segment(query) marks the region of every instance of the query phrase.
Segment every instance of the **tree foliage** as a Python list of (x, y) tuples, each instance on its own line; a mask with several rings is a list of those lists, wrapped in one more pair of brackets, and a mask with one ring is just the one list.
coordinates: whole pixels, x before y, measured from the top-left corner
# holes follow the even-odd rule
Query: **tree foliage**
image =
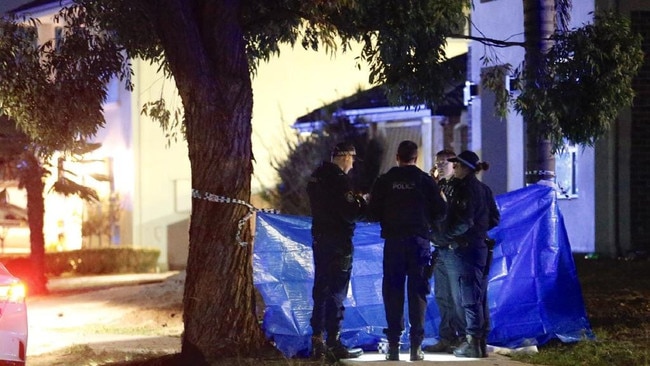
[[(369, 81), (374, 84), (386, 84), (394, 103), (408, 105), (431, 104), (442, 98), (446, 79), (444, 66), (446, 38), (464, 27), (466, 19), (464, 12), (472, 3), (467, 0), (386, 1), (328, 0), (298, 1), (288, 0), (249, 1), (241, 2), (240, 19), (246, 41), (246, 51), (251, 73), (255, 73), (260, 62), (268, 61), (272, 57), (280, 54), (280, 44), (299, 45), (306, 49), (331, 53), (350, 50), (350, 42), (360, 42), (363, 46), (358, 61), (367, 63), (370, 67)], [(113, 33), (116, 43), (123, 45), (131, 57), (141, 57), (161, 64), (161, 69), (171, 72), (148, 10), (150, 3), (118, 0), (107, 1), (77, 0), (84, 8), (84, 23), (98, 24), (104, 29), (120, 30)], [(200, 12), (214, 6), (213, 2), (192, 2), (193, 11), (198, 18)], [(197, 32), (210, 32), (210, 20), (200, 20), (197, 24)], [(214, 50), (203, 49), (208, 54)]]
[[(498, 115), (504, 117), (510, 104), (524, 117), (531, 134), (549, 139), (554, 152), (561, 150), (565, 143), (591, 146), (607, 132), (621, 110), (631, 105), (634, 95), (632, 80), (637, 74), (644, 60), (641, 36), (631, 30), (629, 19), (615, 13), (602, 13), (594, 17), (594, 22), (575, 29), (556, 31), (550, 39), (553, 45), (543, 56), (539, 69), (535, 70), (533, 78), (526, 78), (520, 68), (513, 70), (511, 64), (495, 65), (482, 75), (482, 86), (496, 93)], [(522, 91), (517, 95), (508, 92), (505, 85), (506, 75), (513, 75), (515, 88)], [(485, 63), (490, 64), (496, 60), (485, 58)], [(507, 46), (524, 46), (519, 43), (511, 43)]]
[(109, 41), (106, 34), (84, 25), (71, 16), (63, 16), (68, 23), (63, 32), (64, 37), (57, 41), (51, 40), (39, 45), (36, 36), (37, 20), (3, 17), (0, 21), (0, 91), (0, 108), (3, 114), (10, 116), (40, 149), (40, 154), (49, 154), (54, 151), (71, 150), (78, 141), (92, 138), (104, 124), (102, 105), (106, 97), (108, 83), (113, 76), (129, 77), (127, 60), (114, 43)]
[[(128, 78), (126, 59), (101, 31), (86, 27), (71, 17), (65, 17), (70, 22), (64, 30), (64, 38), (39, 44), (37, 34), (38, 20), (5, 16), (0, 19), (0, 111), (3, 135), (0, 161), (3, 179), (15, 179), (27, 192), (28, 221), (30, 230), (30, 259), (33, 267), (30, 292), (34, 294), (47, 292), (44, 262), (44, 239), (43, 230), (45, 178), (50, 174), (49, 160), (57, 150), (70, 157), (89, 146), (83, 141), (93, 136), (104, 123), (102, 104), (106, 97), (108, 81), (115, 75)], [(96, 192), (67, 178), (71, 174), (61, 171), (50, 190), (65, 195), (75, 194), (87, 200), (97, 200)]]
[(603, 14), (595, 17), (595, 22), (569, 32), (558, 32), (552, 37), (554, 44), (546, 56), (536, 84), (526, 86), (515, 102), (515, 107), (529, 123), (529, 127), (538, 133), (551, 139), (555, 152), (562, 147), (565, 139), (570, 143), (591, 146), (607, 132), (621, 109), (632, 104), (634, 93), (631, 82), (643, 63), (644, 57), (641, 44), (641, 36), (632, 32), (628, 19), (612, 14)]

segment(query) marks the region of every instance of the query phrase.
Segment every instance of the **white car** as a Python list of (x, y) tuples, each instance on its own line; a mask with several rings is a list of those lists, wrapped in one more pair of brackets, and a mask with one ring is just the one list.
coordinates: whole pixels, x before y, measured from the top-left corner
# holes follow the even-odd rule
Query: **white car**
[(26, 362), (27, 340), (28, 333), (27, 318), (27, 310), (25, 300), (26, 292), (26, 288), (23, 282), (19, 279), (11, 274), (1, 262), (0, 265), (0, 364), (5, 365), (19, 365), (24, 366)]

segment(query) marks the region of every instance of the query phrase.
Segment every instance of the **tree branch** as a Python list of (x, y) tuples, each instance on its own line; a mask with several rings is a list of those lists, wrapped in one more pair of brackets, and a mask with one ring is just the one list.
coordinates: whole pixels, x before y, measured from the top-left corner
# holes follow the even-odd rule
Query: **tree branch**
[(454, 39), (461, 39), (477, 41), (485, 45), (490, 46), (503, 48), (517, 46), (524, 47), (524, 42), (518, 42), (506, 41), (485, 37), (476, 37), (468, 35), (457, 34), (453, 34), (448, 37)]

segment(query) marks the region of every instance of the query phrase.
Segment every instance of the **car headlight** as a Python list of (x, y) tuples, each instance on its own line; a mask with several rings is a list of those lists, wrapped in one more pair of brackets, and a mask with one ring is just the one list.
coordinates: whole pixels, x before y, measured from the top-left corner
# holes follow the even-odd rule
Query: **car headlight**
[(0, 285), (0, 301), (23, 302), (25, 298), (26, 294), (26, 286), (21, 282), (15, 282), (10, 284), (4, 285)]

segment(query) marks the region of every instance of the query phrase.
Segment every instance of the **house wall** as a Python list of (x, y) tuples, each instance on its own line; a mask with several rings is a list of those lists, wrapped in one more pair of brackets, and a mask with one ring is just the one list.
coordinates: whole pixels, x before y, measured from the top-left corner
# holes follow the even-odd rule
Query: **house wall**
[[(131, 128), (133, 139), (132, 160), (136, 163), (133, 172), (134, 177), (133, 218), (133, 245), (158, 248), (162, 251), (158, 262), (165, 270), (167, 266), (168, 250), (170, 246), (176, 247), (189, 244), (189, 232), (168, 235), (168, 227), (189, 219), (191, 208), (191, 173), (187, 145), (181, 134), (176, 141), (168, 139), (159, 124), (148, 117), (140, 113), (143, 104), (163, 97), (170, 109), (182, 108), (182, 104), (172, 80), (164, 78), (162, 74), (157, 72), (157, 67), (141, 60), (133, 60), (136, 90), (132, 93), (131, 118), (133, 122)], [(169, 243), (170, 238), (177, 240), (185, 240), (185, 243)]]
[[(508, 181), (510, 174), (504, 174), (501, 172), (508, 172), (510, 163), (518, 167), (517, 171), (521, 171), (520, 160), (518, 165), (513, 162), (514, 158), (510, 159), (508, 154), (509, 148), (507, 141), (503, 140), (503, 136), (508, 136), (508, 121), (496, 116), (494, 108), (490, 108), (495, 104), (495, 94), (485, 90), (481, 93), (481, 102), (486, 107), (481, 109), (480, 119), (481, 123), (481, 160), (488, 162), (490, 165), (490, 169), (481, 175), (481, 180), (492, 188), (494, 194), (497, 195), (508, 192)], [(519, 137), (523, 136), (520, 130)]]
[[(477, 152), (480, 157), (491, 164), (491, 169), (483, 174), (482, 179), (488, 183), (496, 194), (503, 193), (521, 188), (525, 185), (525, 149), (524, 128), (522, 119), (512, 108), (504, 121), (494, 116), (494, 97), (488, 93), (483, 92), (473, 100), (470, 109), (471, 149)], [(577, 171), (578, 197), (570, 200), (559, 200), (558, 204), (563, 214), (573, 252), (590, 252), (594, 250), (595, 235), (594, 200), (594, 149), (585, 147), (577, 156)], [(498, 0), (494, 1), (476, 3), (471, 16), (475, 27), (471, 29), (472, 36), (523, 42), (523, 2), (519, 0)], [(524, 47), (488, 48), (475, 41), (470, 44), (469, 70), (470, 80), (479, 85), (481, 70), (486, 66), (510, 63), (514, 68), (520, 67), (524, 57)], [(590, 20), (589, 12), (594, 10), (592, 1), (573, 1), (572, 26), (578, 26)], [(483, 65), (483, 56), (491, 59), (491, 65)], [(504, 16), (494, 16), (499, 13)], [(507, 21), (503, 20), (507, 14)]]
[(647, 167), (650, 163), (650, 23), (650, 4), (646, 3), (644, 11), (631, 11), (631, 17), (634, 30), (642, 34), (644, 38), (643, 47), (646, 56), (644, 65), (634, 83), (636, 94), (631, 112), (630, 167), (630, 184), (631, 202), (630, 217), (632, 249), (650, 251), (650, 197), (647, 193), (648, 182), (650, 181), (650, 170), (645, 168), (639, 169), (639, 167)]
[[(472, 100), (469, 112), (471, 135), (470, 147), (484, 160), (491, 164), (491, 169), (482, 176), (497, 194), (521, 188), (524, 183), (524, 141), (523, 123), (521, 117), (511, 109), (506, 120), (495, 117), (494, 96), (482, 91)], [(479, 32), (490, 38), (505, 39), (515, 42), (523, 42), (523, 9), (521, 1), (501, 0), (475, 4), (471, 20), (476, 26), (470, 29), (473, 35), (480, 36)], [(477, 42), (471, 42), (469, 60), (469, 80), (479, 86), (481, 72), (485, 66), (481, 58), (486, 56), (492, 59), (493, 64), (489, 65), (510, 63), (514, 67), (518, 67), (524, 57), (523, 47), (491, 48), (486, 51), (485, 47)], [(508, 21), (504, 21), (502, 17), (493, 14), (507, 14)]]
[(632, 83), (636, 94), (632, 107), (622, 111), (607, 135), (597, 143), (596, 198), (596, 251), (610, 257), (631, 256), (635, 251), (650, 250), (650, 214), (647, 190), (648, 175), (645, 169), (638, 169), (650, 162), (650, 149), (647, 144), (650, 139), (650, 88), (650, 62), (648, 61), (650, 53), (650, 2), (643, 0), (616, 1), (612, 0), (596, 0), (598, 9), (616, 9), (622, 14), (629, 15), (633, 31), (638, 32), (644, 38), (643, 45), (646, 61), (639, 74)]

